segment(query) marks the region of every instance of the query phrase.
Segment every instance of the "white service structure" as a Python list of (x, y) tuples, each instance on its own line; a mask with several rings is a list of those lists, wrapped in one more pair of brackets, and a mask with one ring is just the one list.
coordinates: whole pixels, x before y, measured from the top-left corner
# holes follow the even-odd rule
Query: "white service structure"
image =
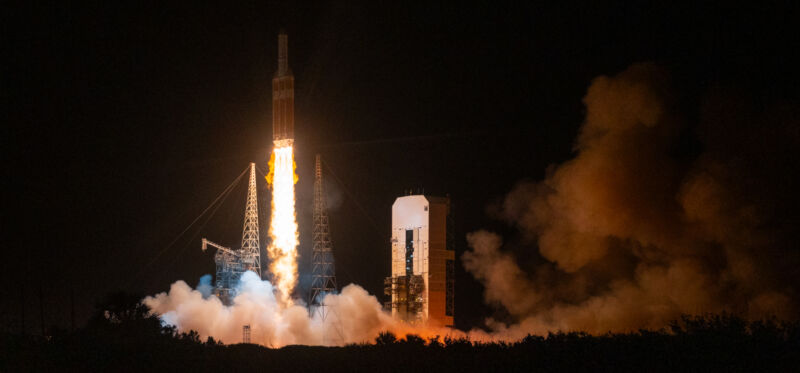
[(386, 280), (386, 293), (392, 295), (391, 307), (393, 316), (414, 323), (420, 322), (448, 326), (453, 325), (454, 302), (454, 243), (451, 236), (450, 207), (449, 198), (420, 195), (408, 195), (396, 199), (392, 208), (392, 277)]

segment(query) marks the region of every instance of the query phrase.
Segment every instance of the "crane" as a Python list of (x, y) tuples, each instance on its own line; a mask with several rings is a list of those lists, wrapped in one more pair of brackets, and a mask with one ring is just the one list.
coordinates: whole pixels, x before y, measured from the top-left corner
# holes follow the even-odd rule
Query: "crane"
[(242, 261), (242, 252), (215, 243), (203, 237), (201, 249), (205, 251), (211, 246), (217, 249), (215, 254), (216, 272), (216, 282), (214, 292), (224, 303), (229, 304), (236, 294), (236, 286), (241, 276), (247, 269)]
[(213, 242), (205, 238), (202, 238), (202, 251), (206, 251), (208, 246), (211, 246), (217, 248), (217, 249), (222, 251), (227, 254), (234, 255), (239, 255), (231, 249)]

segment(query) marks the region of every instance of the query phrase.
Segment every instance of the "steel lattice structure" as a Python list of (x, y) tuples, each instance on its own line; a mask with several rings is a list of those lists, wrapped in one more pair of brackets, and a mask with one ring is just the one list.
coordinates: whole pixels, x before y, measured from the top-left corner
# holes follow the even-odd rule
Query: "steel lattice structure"
[(328, 315), (323, 299), (326, 294), (336, 292), (337, 288), (336, 282), (334, 261), (327, 210), (324, 198), (322, 179), (321, 158), (317, 153), (315, 163), (314, 203), (313, 218), (313, 233), (312, 272), (312, 283), (308, 303), (310, 312), (319, 311), (323, 319)]
[(248, 269), (253, 271), (261, 277), (262, 276), (260, 260), (259, 228), (258, 217), (258, 204), (256, 182), (255, 163), (250, 163), (250, 174), (246, 208), (245, 213), (241, 247), (243, 263)]
[(216, 247), (217, 251), (215, 255), (216, 273), (214, 292), (225, 304), (229, 304), (236, 295), (236, 287), (242, 274), (246, 271), (254, 271), (260, 278), (262, 275), (260, 261), (260, 254), (257, 191), (256, 187), (255, 164), (251, 162), (247, 201), (244, 219), (242, 242), (241, 250), (234, 250), (210, 241), (205, 238), (202, 239), (202, 248), (204, 252), (208, 246)]

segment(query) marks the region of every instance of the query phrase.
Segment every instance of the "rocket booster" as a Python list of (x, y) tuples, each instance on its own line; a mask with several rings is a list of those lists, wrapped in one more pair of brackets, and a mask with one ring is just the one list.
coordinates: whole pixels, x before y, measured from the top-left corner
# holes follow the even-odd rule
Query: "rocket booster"
[(288, 65), (288, 36), (282, 29), (278, 36), (278, 69), (275, 74), (272, 81), (272, 96), (273, 100), (272, 107), (273, 141), (276, 147), (279, 147), (292, 145), (294, 137), (294, 77)]

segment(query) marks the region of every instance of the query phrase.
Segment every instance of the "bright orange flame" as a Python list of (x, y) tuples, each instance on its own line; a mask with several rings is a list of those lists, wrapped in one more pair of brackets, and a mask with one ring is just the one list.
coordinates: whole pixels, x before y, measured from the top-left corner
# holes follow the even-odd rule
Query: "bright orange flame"
[(275, 153), (273, 152), (270, 157), (268, 164), (268, 169), (269, 169), (268, 173), (265, 177), (268, 185), (268, 188), (271, 188), (273, 183), (274, 175), (274, 173)]
[[(268, 184), (268, 188), (272, 187), (274, 177), (274, 173), (275, 153), (273, 152), (270, 157), (268, 164), (269, 172), (265, 177)], [(292, 161), (293, 167), (293, 178), (295, 185), (299, 179), (298, 175), (296, 173), (296, 162)]]
[(299, 236), (296, 218), (294, 185), (297, 179), (293, 157), (293, 149), (291, 145), (274, 148), (270, 161), (270, 170), (267, 178), (272, 187), (272, 214), (269, 233), (273, 241), (268, 248), (268, 253), (271, 260), (270, 270), (274, 277), (274, 284), (280, 292), (279, 299), (286, 305), (292, 305), (291, 294), (297, 282), (297, 247), (299, 243)]

